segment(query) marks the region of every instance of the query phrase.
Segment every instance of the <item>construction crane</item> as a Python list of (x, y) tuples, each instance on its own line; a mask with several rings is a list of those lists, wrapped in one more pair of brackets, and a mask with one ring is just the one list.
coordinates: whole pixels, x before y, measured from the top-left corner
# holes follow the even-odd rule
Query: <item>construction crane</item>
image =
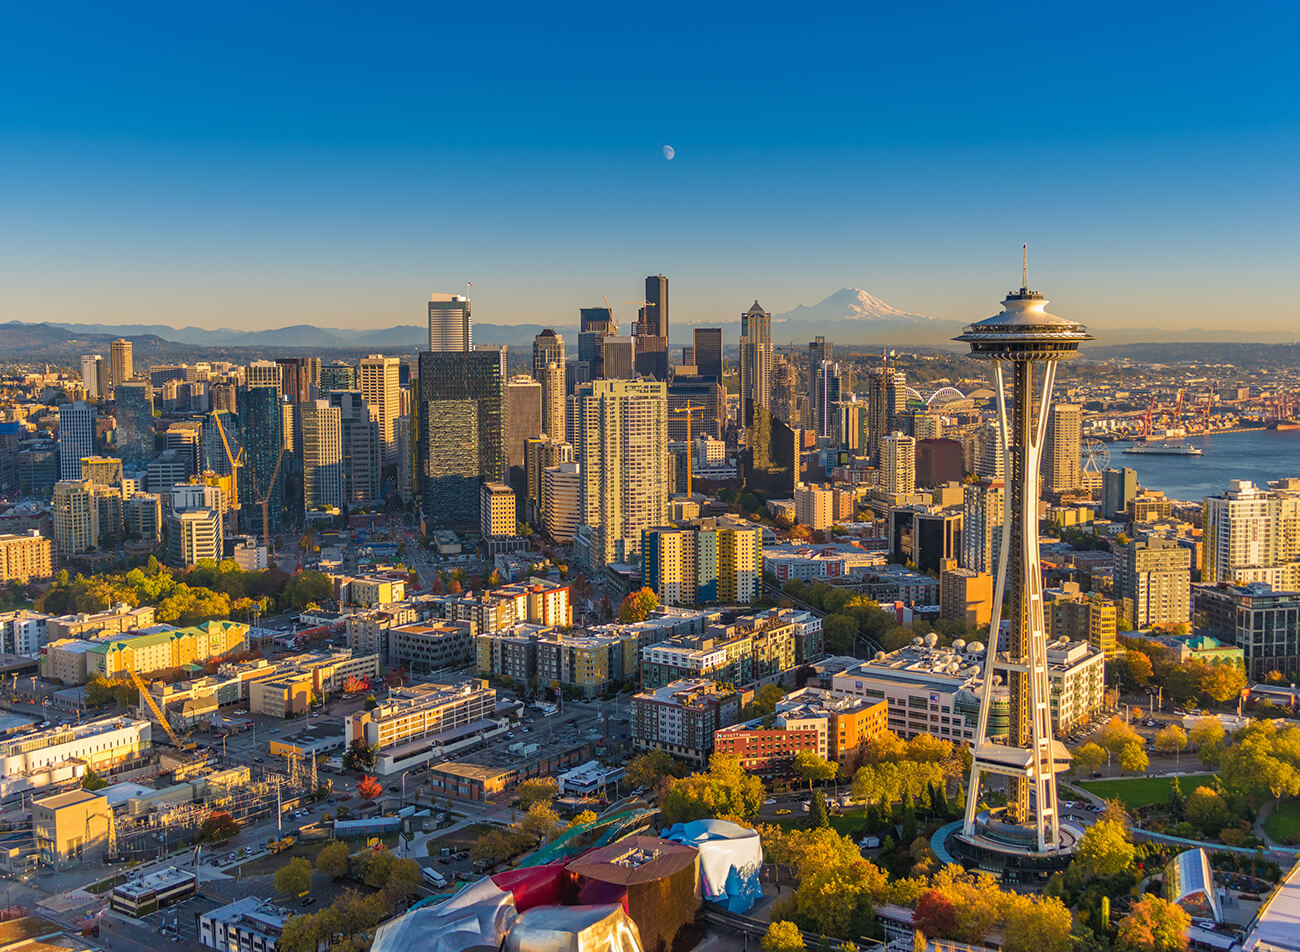
[(264, 493), (259, 488), (256, 467), (253, 467), (250, 475), (256, 504), (260, 505), (262, 517), (262, 539), (267, 548), (269, 554), (273, 549), (269, 528), (269, 500), (277, 481), (285, 450), (282, 442), (267, 488)]
[(1144, 439), (1151, 437), (1153, 415), (1157, 405), (1157, 398), (1153, 395), (1150, 403), (1142, 418), (1142, 428), (1141, 433)]
[(693, 412), (708, 409), (705, 405), (690, 404), (689, 399), (686, 405), (672, 410), (671, 413), (686, 413), (686, 438), (687, 450), (686, 455), (687, 471), (686, 486), (688, 498), (693, 494), (692, 477), (692, 448), (691, 429)]
[(178, 750), (189, 750), (197, 746), (189, 740), (189, 735), (183, 740), (176, 735), (163, 711), (154, 700), (146, 684), (135, 670), (132, 664), (128, 663), (125, 668), (135, 686), (151, 711)]
[(243, 463), (244, 449), (241, 445), (237, 454), (232, 454), (225, 429), (221, 421), (220, 411), (214, 411), (211, 415), (216, 425), (226, 457), (231, 468), (231, 487), (230, 500), (228, 508), (231, 513), (231, 518), (233, 525), (233, 531), (238, 531), (238, 516), (240, 508), (238, 492), (238, 479), (239, 469)]

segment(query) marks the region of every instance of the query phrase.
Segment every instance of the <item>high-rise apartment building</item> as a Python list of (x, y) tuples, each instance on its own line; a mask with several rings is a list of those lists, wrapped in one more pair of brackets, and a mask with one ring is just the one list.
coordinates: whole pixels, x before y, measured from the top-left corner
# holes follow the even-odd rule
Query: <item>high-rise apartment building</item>
[(344, 500), (350, 508), (373, 506), (380, 501), (382, 489), (382, 447), (379, 435), (379, 427), (359, 389), (328, 392), (328, 403), (339, 410)]
[(980, 573), (993, 574), (1001, 551), (1001, 538), (1005, 515), (1005, 505), (1004, 484), (999, 481), (970, 483), (964, 486), (962, 547), (962, 566)]
[(345, 502), (341, 415), (340, 409), (327, 401), (317, 399), (300, 405), (298, 415), (301, 428), (301, 451), (304, 512), (309, 512), (343, 506)]
[(471, 306), (469, 298), (459, 295), (433, 293), (428, 304), (429, 350), (433, 352), (467, 352), (473, 350), (472, 335)]
[(1080, 488), (1082, 484), (1081, 465), (1082, 406), (1075, 404), (1059, 403), (1053, 405), (1049, 414), (1046, 442), (1043, 454), (1042, 469), (1043, 490), (1047, 493), (1058, 494)]
[(83, 400), (59, 405), (59, 479), (64, 480), (75, 480), (80, 478), (80, 462), (82, 458), (94, 455), (94, 429), (96, 413), (96, 408)]
[(166, 533), (167, 541), (165, 561), (170, 565), (182, 569), (190, 569), (202, 560), (222, 561), (222, 526), (219, 512), (212, 509), (188, 509), (170, 513), (167, 519)]
[(92, 481), (75, 478), (57, 482), (54, 487), (52, 501), (54, 542), (61, 554), (77, 554), (87, 552), (97, 547), (99, 543), (98, 505), (95, 496), (95, 486)]
[(81, 356), (81, 374), (89, 399), (99, 400), (108, 398), (111, 383), (111, 366), (100, 354), (93, 354)]
[(552, 362), (538, 371), (537, 377), (542, 389), (542, 413), (541, 430), (543, 434), (552, 439), (563, 442), (566, 438), (566, 378), (564, 364)]
[(1062, 590), (1050, 590), (1045, 593), (1045, 614), (1049, 637), (1088, 642), (1089, 646), (1101, 651), (1108, 661), (1117, 654), (1118, 608), (1114, 603), (1105, 599), (1098, 593), (1081, 593), (1077, 583), (1068, 583)]
[(761, 527), (751, 524), (721, 523), (711, 519), (658, 527), (642, 531), (642, 574), (645, 584), (653, 590), (664, 605), (692, 605), (718, 602), (733, 603), (749, 602), (758, 597), (761, 580)]
[(723, 384), (723, 328), (708, 328), (696, 327), (694, 331), (694, 363), (700, 376), (715, 377), (719, 384)]
[[(771, 338), (771, 313), (765, 312), (756, 300), (752, 307), (741, 315), (739, 374), (740, 406), (744, 408), (752, 406), (772, 408), (772, 386), (773, 358)], [(747, 428), (753, 425), (752, 412), (745, 410), (743, 423)]]
[(422, 352), (419, 356), (418, 398), (412, 410), (419, 423), (414, 435), (417, 451), (417, 481), (424, 518), (433, 525), (478, 526), (479, 486), (485, 481), (502, 482), (505, 478), (504, 428), (505, 380), (505, 348), (467, 351)]
[(801, 484), (795, 487), (794, 496), (797, 522), (814, 531), (824, 531), (834, 523), (834, 490), (826, 486)]
[(570, 460), (545, 469), (542, 474), (542, 522), (548, 536), (556, 542), (567, 543), (572, 541), (580, 521), (582, 488), (582, 476), (579, 465)]
[(566, 361), (565, 346), (563, 337), (550, 328), (546, 328), (534, 338), (532, 354), (532, 374), (540, 383), (542, 372), (551, 364), (556, 364), (563, 369)]
[(536, 527), (541, 527), (544, 513), (544, 473), (548, 469), (573, 460), (573, 449), (572, 444), (543, 437), (525, 440), (525, 461), (524, 518)]
[(916, 443), (912, 437), (895, 433), (884, 437), (882, 451), (883, 487), (886, 493), (892, 496), (904, 495), (913, 493), (916, 485), (915, 458)]
[(154, 450), (154, 409), (152, 388), (147, 381), (127, 379), (115, 386), (115, 446), (125, 465), (131, 469), (140, 469), (146, 465)]
[(1102, 475), (1102, 514), (1108, 518), (1122, 517), (1127, 511), (1130, 503), (1137, 495), (1138, 487), (1136, 472), (1130, 467), (1107, 469)]
[(1205, 497), (1203, 513), (1204, 566), (1202, 577), (1208, 583), (1235, 583), (1264, 582), (1282, 590), (1296, 584), (1292, 568), (1278, 558), (1280, 501), (1276, 495), (1245, 480), (1232, 480), (1227, 490), (1220, 495)]
[(282, 378), (282, 367), (274, 361), (258, 360), (248, 364), (245, 369), (245, 382), (247, 387), (274, 387), (278, 398), (283, 395)]
[(902, 372), (892, 369), (887, 362), (878, 367), (871, 369), (868, 374), (868, 419), (869, 457), (871, 462), (878, 467), (881, 463), (884, 438), (895, 429), (896, 420), (905, 404), (906, 377)]
[(480, 490), (480, 534), (485, 539), (516, 536), (517, 523), (516, 518), (517, 505), (514, 491), (507, 485), (495, 482), (484, 482)]
[(0, 583), (16, 582), (25, 583), (34, 578), (49, 578), (53, 573), (53, 548), (51, 540), (40, 535), (36, 529), (24, 534), (0, 534)]
[(1146, 541), (1132, 541), (1116, 546), (1114, 557), (1114, 597), (1127, 608), (1131, 606), (1131, 622), (1136, 629), (1185, 623), (1190, 620), (1190, 550), (1170, 540), (1152, 538)]
[(134, 375), (133, 360), (133, 346), (131, 341), (124, 339), (117, 339), (111, 342), (111, 386), (115, 389), (127, 381), (132, 379)]
[(670, 475), (667, 448), (667, 388), (663, 382), (598, 380), (581, 385), (578, 395), (577, 455), (582, 470), (581, 527), (578, 538), (585, 558), (579, 560), (593, 567), (630, 559), (639, 549), (641, 530), (661, 524), (666, 518)]
[(358, 385), (372, 418), (377, 425), (383, 464), (387, 466), (396, 463), (397, 451), (393, 422), (401, 413), (400, 358), (372, 354), (358, 362)]

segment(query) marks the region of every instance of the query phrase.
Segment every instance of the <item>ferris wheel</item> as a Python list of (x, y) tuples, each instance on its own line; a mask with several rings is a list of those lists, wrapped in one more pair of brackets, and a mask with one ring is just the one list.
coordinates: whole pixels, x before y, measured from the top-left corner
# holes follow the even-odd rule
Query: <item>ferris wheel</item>
[(1107, 445), (1096, 439), (1086, 439), (1081, 446), (1081, 459), (1082, 467), (1085, 472), (1098, 473), (1108, 468), (1110, 463), (1110, 455)]

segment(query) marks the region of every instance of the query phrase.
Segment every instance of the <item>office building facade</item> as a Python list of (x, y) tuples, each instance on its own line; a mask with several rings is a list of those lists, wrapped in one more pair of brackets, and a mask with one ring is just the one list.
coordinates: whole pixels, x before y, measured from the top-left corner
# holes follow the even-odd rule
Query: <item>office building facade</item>
[(434, 293), (428, 303), (429, 352), (467, 352), (473, 350), (472, 333), (471, 304), (469, 298), (459, 295)]

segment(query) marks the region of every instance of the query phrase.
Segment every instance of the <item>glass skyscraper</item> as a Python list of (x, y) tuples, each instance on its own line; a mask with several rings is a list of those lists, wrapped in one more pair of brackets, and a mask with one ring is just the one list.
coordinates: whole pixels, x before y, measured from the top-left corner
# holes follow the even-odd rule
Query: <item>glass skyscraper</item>
[(289, 466), (287, 459), (280, 458), (283, 445), (282, 414), (278, 387), (269, 385), (249, 387), (239, 395), (244, 437), (245, 458), (240, 471), (241, 514), (244, 531), (260, 534), (262, 529), (262, 509), (260, 502), (266, 495), (269, 529), (273, 532), (281, 529), (284, 504), (284, 479)]
[(152, 389), (146, 380), (128, 380), (117, 385), (115, 389), (116, 442), (119, 455), (128, 469), (138, 469), (146, 466), (154, 451), (154, 410)]
[(478, 526), (479, 492), (482, 482), (505, 482), (505, 458), (503, 442), (506, 365), (505, 348), (467, 351), (428, 351), (419, 353), (417, 460), (418, 472), (416, 479), (425, 521), (436, 526)]

